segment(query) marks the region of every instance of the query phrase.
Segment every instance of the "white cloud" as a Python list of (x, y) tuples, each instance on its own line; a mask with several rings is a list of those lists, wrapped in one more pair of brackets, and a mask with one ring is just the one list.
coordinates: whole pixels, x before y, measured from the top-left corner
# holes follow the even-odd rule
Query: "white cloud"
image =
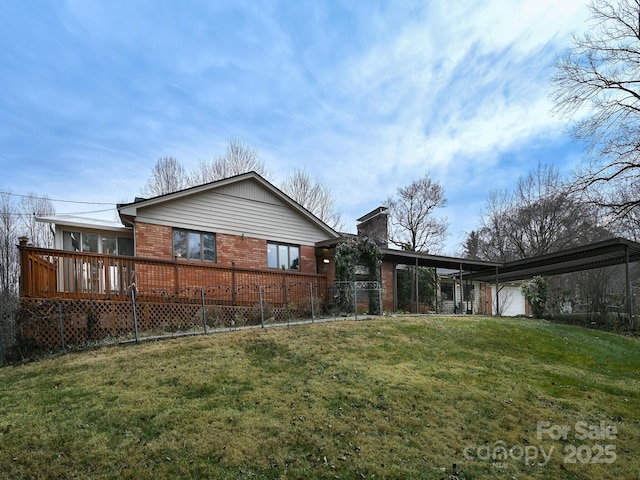
[[(568, 43), (569, 33), (583, 28), (587, 12), (583, 0), (561, 2), (540, 0), (472, 2), (313, 2), (198, 2), (158, 4), (154, 2), (90, 2), (70, 0), (51, 17), (40, 19), (37, 44), (7, 47), (18, 56), (34, 51), (30, 62), (19, 62), (0, 84), (12, 101), (0, 102), (12, 110), (0, 116), (0, 122), (19, 117), (21, 125), (10, 134), (37, 137), (41, 129), (49, 130), (32, 149), (61, 163), (67, 158), (96, 164), (86, 171), (75, 169), (77, 192), (90, 196), (107, 183), (123, 190), (104, 188), (118, 200), (138, 193), (158, 156), (173, 155), (187, 166), (224, 150), (228, 138), (235, 137), (258, 148), (269, 165), (281, 178), (299, 164), (331, 186), (352, 230), (355, 219), (411, 181), (430, 171), (443, 185), (450, 199), (473, 195), (451, 204), (473, 204), (496, 183), (509, 180), (498, 171), (505, 156), (535, 143), (554, 141), (561, 134), (563, 123), (549, 115), (548, 78), (555, 57)], [(57, 46), (56, 65), (32, 61), (47, 50), (45, 38)], [(453, 232), (477, 212), (451, 210)], [(28, 8), (21, 19), (24, 32), (31, 23)], [(4, 148), (14, 159), (25, 153)], [(28, 63), (38, 71), (20, 71)], [(31, 89), (19, 88), (28, 79)], [(20, 178), (20, 173), (9, 173), (8, 178)], [(62, 195), (73, 186), (58, 189)], [(8, 144), (5, 133), (0, 142)]]

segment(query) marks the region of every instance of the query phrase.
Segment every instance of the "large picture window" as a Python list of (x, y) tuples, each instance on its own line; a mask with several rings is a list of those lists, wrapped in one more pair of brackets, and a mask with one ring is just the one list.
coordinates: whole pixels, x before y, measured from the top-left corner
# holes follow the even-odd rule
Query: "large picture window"
[(274, 268), (283, 269), (300, 270), (300, 249), (298, 246), (269, 242), (268, 241), (267, 246), (268, 268)]
[(134, 256), (133, 239), (129, 238), (83, 232), (63, 231), (63, 249), (67, 251), (86, 252), (107, 254)]
[(216, 249), (215, 234), (192, 231), (180, 229), (173, 229), (173, 252), (175, 257), (194, 260), (209, 261), (216, 262)]

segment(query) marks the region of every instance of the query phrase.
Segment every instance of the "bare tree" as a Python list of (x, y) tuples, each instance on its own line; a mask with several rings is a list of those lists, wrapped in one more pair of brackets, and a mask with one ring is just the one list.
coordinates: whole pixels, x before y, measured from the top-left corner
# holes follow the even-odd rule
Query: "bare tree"
[[(640, 242), (640, 208), (636, 208), (628, 211), (626, 215), (618, 217), (614, 225), (615, 230), (618, 234), (636, 242)], [(623, 198), (623, 201), (629, 201), (638, 193), (633, 191), (634, 187), (628, 186), (627, 188), (619, 191), (619, 195)], [(636, 190), (639, 187), (635, 187)]]
[(330, 190), (326, 185), (321, 183), (318, 179), (311, 176), (304, 170), (296, 167), (292, 172), (283, 182), (281, 186), (282, 191), (295, 201), (304, 207), (329, 226), (334, 229), (338, 229), (342, 228), (341, 214), (336, 208), (336, 202)]
[[(573, 45), (565, 55), (558, 59), (552, 82), (555, 112), (574, 120), (570, 130), (575, 139), (586, 142), (588, 146), (588, 162), (580, 172), (578, 185), (589, 193), (591, 201), (598, 205), (608, 207), (616, 216), (623, 216), (640, 207), (640, 190), (637, 185), (640, 180), (640, 0), (593, 0), (589, 7), (591, 15), (592, 26), (585, 35), (573, 35)], [(626, 191), (635, 186), (631, 195), (621, 196), (618, 191)]]
[(189, 182), (191, 186), (199, 185), (253, 171), (267, 179), (270, 177), (270, 173), (261, 159), (256, 149), (247, 145), (236, 139), (231, 139), (228, 144), (226, 152), (215, 159), (211, 161), (201, 160), (189, 176)]
[(592, 241), (594, 236), (598, 231), (595, 224), (597, 216), (593, 215), (593, 209), (568, 192), (570, 188), (566, 185), (557, 168), (547, 165), (538, 165), (538, 167), (519, 179), (514, 194), (513, 201), (518, 214), (511, 217), (512, 224), (510, 235), (515, 254), (519, 258), (542, 255)]
[(447, 206), (447, 201), (443, 189), (439, 183), (430, 179), (427, 174), (421, 179), (414, 181), (404, 188), (399, 188), (395, 197), (388, 197), (387, 202), (391, 227), (389, 238), (390, 242), (404, 250), (421, 252), (425, 253), (436, 252), (441, 249), (447, 234), (448, 225), (445, 218), (434, 217), (435, 209)]
[(16, 247), (18, 240), (18, 231), (17, 220), (19, 213), (17, 206), (11, 195), (4, 193), (0, 195), (0, 295), (3, 300), (13, 296), (17, 293), (17, 289), (19, 274), (19, 270), (18, 251)]
[(151, 176), (146, 185), (142, 190), (142, 194), (149, 197), (154, 197), (174, 192), (189, 187), (188, 178), (184, 168), (174, 157), (160, 157), (151, 172)]
[(512, 193), (502, 189), (494, 190), (488, 198), (485, 210), (480, 217), (480, 227), (478, 231), (478, 253), (481, 258), (499, 261), (506, 261), (547, 254), (567, 248), (610, 237), (610, 233), (599, 225), (595, 208), (582, 201), (577, 195), (571, 193), (571, 188), (565, 183), (558, 170), (551, 166), (540, 165), (523, 177), (520, 177)]
[(485, 209), (480, 216), (480, 227), (477, 231), (477, 239), (478, 243), (477, 254), (479, 258), (504, 262), (511, 260), (515, 257), (511, 241), (512, 226), (511, 223), (512, 216), (515, 209), (510, 192), (504, 189), (497, 189), (489, 193)]
[(52, 203), (47, 196), (39, 197), (35, 193), (31, 193), (26, 196), (21, 198), (18, 207), (20, 211), (21, 235), (27, 236), (34, 246), (45, 248), (53, 248), (54, 244), (54, 232), (50, 224), (36, 221), (36, 217), (54, 215), (55, 209)]

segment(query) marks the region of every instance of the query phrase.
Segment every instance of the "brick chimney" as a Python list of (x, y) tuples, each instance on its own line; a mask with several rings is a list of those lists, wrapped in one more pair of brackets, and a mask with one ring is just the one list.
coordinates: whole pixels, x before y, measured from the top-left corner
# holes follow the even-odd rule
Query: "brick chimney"
[(388, 207), (381, 206), (357, 219), (357, 232), (359, 236), (365, 236), (370, 238), (375, 241), (378, 246), (382, 248), (388, 248)]

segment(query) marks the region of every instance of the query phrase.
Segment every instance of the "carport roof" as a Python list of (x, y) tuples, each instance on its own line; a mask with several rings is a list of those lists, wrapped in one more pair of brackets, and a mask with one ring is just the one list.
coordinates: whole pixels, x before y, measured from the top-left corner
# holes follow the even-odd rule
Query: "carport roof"
[[(508, 282), (527, 279), (538, 275), (547, 276), (586, 270), (603, 267), (640, 261), (640, 243), (621, 238), (610, 239), (545, 255), (503, 263), (482, 260), (433, 255), (418, 252), (381, 248), (385, 261), (397, 264), (414, 265), (444, 269), (461, 272), (464, 278), (491, 283), (496, 281), (497, 274), (499, 282)], [(317, 246), (323, 246), (336, 245), (336, 240), (323, 242)]]
[(461, 270), (467, 272), (475, 272), (484, 271), (488, 269), (495, 271), (495, 267), (502, 267), (502, 263), (488, 261), (482, 260), (433, 255), (410, 251), (389, 249), (381, 249), (385, 261), (389, 261), (397, 264), (416, 265), (426, 267), (432, 267), (455, 270)]
[[(545, 276), (562, 274), (621, 264), (640, 260), (640, 244), (623, 238), (615, 238), (574, 248), (550, 254), (505, 263), (499, 266), (497, 271), (499, 282), (507, 282), (527, 279), (538, 275)], [(468, 272), (468, 278), (481, 281), (491, 282), (496, 281), (496, 267), (482, 271)]]

